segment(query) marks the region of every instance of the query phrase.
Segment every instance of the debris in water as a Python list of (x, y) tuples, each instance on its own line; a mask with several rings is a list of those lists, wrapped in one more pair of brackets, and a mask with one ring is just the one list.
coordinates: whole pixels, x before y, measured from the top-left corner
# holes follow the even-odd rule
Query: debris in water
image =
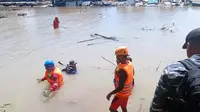
[(134, 37), (134, 39), (141, 39), (143, 38), (138, 37)]
[(140, 98), (140, 100), (145, 100), (145, 98)]
[(7, 17), (4, 16), (0, 16), (0, 19), (5, 18)]
[(87, 44), (87, 46), (93, 45), (97, 44), (106, 43), (106, 41), (102, 42), (100, 42)]
[(71, 101), (67, 102), (69, 105), (73, 105), (77, 104), (77, 101)]
[[(143, 103), (141, 103), (138, 111), (136, 112), (141, 112), (142, 110)], [(146, 99), (144, 98), (140, 98), (140, 100), (144, 101)], [(145, 112), (147, 110), (145, 109), (142, 111)]]
[(156, 69), (157, 72), (160, 66), (161, 62), (161, 61), (160, 62), (157, 68)]
[(155, 30), (155, 27), (151, 28), (147, 28), (147, 26), (143, 27), (142, 26), (141, 30), (146, 31), (151, 31)]
[[(83, 43), (83, 42), (93, 41), (94, 40), (100, 39), (103, 38), (103, 39), (107, 39), (107, 40), (119, 41), (119, 40), (117, 40), (117, 38), (116, 37), (108, 37), (103, 35), (95, 33), (95, 34), (90, 34), (91, 37), (96, 37), (97, 38), (87, 39), (87, 40), (78, 41), (77, 43)], [(90, 44), (87, 44), (87, 46), (90, 46), (90, 45), (101, 44), (101, 43), (106, 43), (107, 41), (104, 41), (104, 42), (90, 43)], [(96, 36), (97, 36), (97, 37)]]
[(144, 111), (148, 112), (148, 108), (144, 109), (143, 112), (146, 112)]
[(142, 26), (141, 30), (144, 30), (147, 26), (143, 27)]
[(105, 39), (107, 39), (115, 41), (120, 41), (116, 39), (118, 38), (114, 37), (109, 37), (99, 34), (96, 33), (94, 34), (89, 35), (92, 37), (95, 36), (99, 36)]
[[(171, 31), (169, 32), (173, 33), (178, 29), (176, 27), (176, 30), (173, 28), (175, 25), (175, 23), (172, 23), (172, 25), (163, 25), (162, 29), (161, 27), (160, 30), (165, 31)], [(174, 29), (171, 29), (172, 28)]]
[(90, 39), (79, 41), (76, 43), (81, 43), (89, 41), (94, 41), (92, 40), (101, 39), (99, 38), (92, 38), (94, 39)]
[(27, 13), (19, 13), (21, 14), (16, 14), (19, 16), (27, 16)]
[(7, 106), (11, 106), (11, 103), (7, 103), (2, 105), (1, 104), (0, 108), (5, 108)]
[(92, 66), (88, 66), (95, 69), (104, 70), (112, 70), (114, 69), (105, 68)]
[(69, 29), (67, 27), (61, 26), (59, 26), (65, 29)]
[(103, 59), (112, 64), (115, 66), (118, 66), (115, 64), (109, 60), (102, 56), (101, 56)]
[(6, 112), (6, 109), (4, 109), (8, 106), (11, 106), (11, 103), (8, 103), (1, 105), (0, 108), (1, 111)]
[(138, 111), (139, 112), (142, 110), (142, 105), (141, 103)]

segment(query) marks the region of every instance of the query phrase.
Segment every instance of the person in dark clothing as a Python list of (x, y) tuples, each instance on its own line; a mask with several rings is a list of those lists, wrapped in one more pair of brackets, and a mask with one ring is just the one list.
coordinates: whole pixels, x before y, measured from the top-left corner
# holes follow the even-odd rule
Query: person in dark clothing
[(67, 64), (66, 68), (62, 69), (62, 71), (64, 71), (68, 74), (76, 74), (77, 73), (77, 69), (76, 65), (77, 63), (73, 60), (72, 60), (68, 62), (70, 63), (68, 64)]
[[(150, 112), (191, 112), (186, 110), (183, 106), (176, 106), (179, 105), (179, 102), (177, 102), (177, 96), (176, 98), (177, 88), (181, 87), (178, 85), (182, 84), (183, 78), (189, 73), (187, 68), (180, 61), (173, 63), (164, 68), (163, 72), (161, 76), (155, 91), (154, 95), (150, 108)], [(186, 40), (182, 48), (185, 49), (186, 49), (188, 59), (193, 62), (196, 66), (200, 67), (200, 28), (198, 28), (193, 30), (186, 36)], [(200, 110), (196, 110), (199, 112)]]

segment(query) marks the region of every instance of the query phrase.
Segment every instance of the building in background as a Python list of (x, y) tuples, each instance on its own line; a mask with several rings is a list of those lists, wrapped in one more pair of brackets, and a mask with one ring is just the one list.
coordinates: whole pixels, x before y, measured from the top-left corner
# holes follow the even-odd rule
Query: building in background
[(200, 6), (200, 0), (192, 0), (191, 3), (192, 1), (192, 6)]
[(0, 0), (0, 2), (36, 2), (41, 0)]

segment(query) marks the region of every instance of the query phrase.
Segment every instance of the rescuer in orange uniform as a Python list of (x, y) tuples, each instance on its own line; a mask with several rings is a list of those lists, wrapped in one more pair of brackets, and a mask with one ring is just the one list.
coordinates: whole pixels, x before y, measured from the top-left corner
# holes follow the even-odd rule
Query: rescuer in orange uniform
[(115, 70), (114, 78), (114, 82), (115, 90), (114, 90), (108, 94), (106, 98), (109, 100), (112, 95), (115, 94), (115, 95), (114, 99), (113, 99), (109, 109), (110, 111), (111, 112), (118, 112), (117, 110), (119, 106), (121, 107), (123, 112), (127, 112), (127, 105), (130, 94), (131, 95), (133, 87), (134, 74), (134, 70), (132, 64), (127, 57), (129, 56), (128, 48), (124, 46), (121, 46), (115, 50), (116, 60), (117, 58), (117, 64), (118, 64)]
[(48, 80), (46, 81), (50, 84), (50, 88), (46, 91), (44, 92), (44, 96), (47, 97), (49, 96), (50, 92), (54, 91), (58, 89), (64, 84), (63, 77), (63, 76), (59, 68), (55, 67), (54, 62), (51, 60), (47, 60), (44, 65), (46, 70), (45, 72), (45, 76), (41, 79), (38, 79), (38, 83), (39, 82), (46, 80)]

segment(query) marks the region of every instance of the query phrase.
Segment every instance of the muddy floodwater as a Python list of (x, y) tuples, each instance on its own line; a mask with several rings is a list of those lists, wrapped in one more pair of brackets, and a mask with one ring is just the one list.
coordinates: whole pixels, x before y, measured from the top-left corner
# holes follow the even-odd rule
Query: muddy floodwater
[[(181, 49), (185, 37), (189, 31), (200, 26), (200, 8), (192, 7), (119, 7), (87, 8), (84, 7), (80, 8), (22, 8), (16, 11), (1, 11), (0, 15), (7, 15), (8, 18), (0, 19), (0, 104), (11, 103), (12, 105), (6, 107), (7, 112), (107, 112), (111, 101), (107, 101), (106, 95), (115, 88), (112, 83), (115, 66), (101, 58), (101, 55), (115, 64), (115, 58), (114, 51), (116, 47), (123, 45), (128, 46), (135, 70), (135, 86), (128, 104), (128, 110), (131, 112), (137, 112), (141, 107), (141, 112), (147, 112), (154, 93), (156, 85), (164, 67), (169, 64), (180, 59), (186, 58), (185, 51)], [(69, 60), (73, 60), (77, 61), (78, 75), (67, 75), (63, 72), (65, 84), (50, 100), (43, 102), (41, 94), (47, 86), (46, 82), (38, 84), (36, 79), (44, 76), (44, 68), (43, 64), (46, 59), (53, 59), (58, 67), (62, 69), (65, 67), (56, 63), (60, 61), (67, 65)], [(107, 36), (115, 36), (119, 41), (108, 40), (101, 38), (86, 42), (76, 43), (79, 41), (95, 38), (89, 35), (96, 33)], [(59, 16), (61, 29), (54, 30), (52, 26), (52, 22), (55, 16)], [(174, 26), (165, 31), (159, 30), (165, 25), (171, 26), (174, 22)], [(20, 13), (27, 13), (27, 16), (15, 16)]]

